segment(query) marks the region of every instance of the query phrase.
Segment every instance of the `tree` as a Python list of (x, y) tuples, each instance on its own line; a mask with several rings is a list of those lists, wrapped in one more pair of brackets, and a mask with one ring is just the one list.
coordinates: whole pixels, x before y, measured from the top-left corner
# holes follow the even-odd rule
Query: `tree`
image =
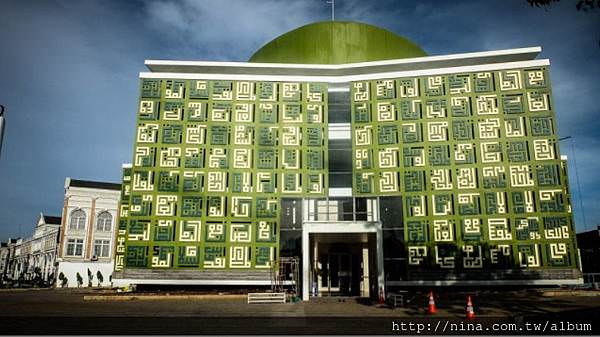
[[(600, 9), (600, 0), (578, 0), (575, 6), (578, 11), (582, 11), (587, 12), (594, 9)], [(542, 7), (546, 9), (550, 7), (554, 3), (561, 1), (559, 0), (527, 0), (531, 7), (536, 7), (540, 8)], [(597, 44), (600, 46), (600, 39)]]
[(96, 275), (98, 282), (98, 286), (102, 286), (103, 278), (103, 276), (100, 270), (98, 270)]
[(25, 276), (23, 271), (21, 272), (20, 272), (17, 279), (18, 281), (18, 285), (19, 287), (23, 287), (23, 284), (25, 280)]
[(54, 284), (56, 280), (55, 277), (55, 273), (50, 273), (48, 276), (47, 286), (52, 287)]
[[(586, 12), (593, 9), (600, 9), (600, 0), (578, 0), (575, 6), (578, 11), (584, 11)], [(561, 0), (526, 0), (533, 8), (534, 6), (539, 8), (544, 7), (550, 7), (554, 2), (558, 2)]]
[(83, 279), (79, 272), (78, 271), (76, 275), (77, 281), (77, 287), (79, 288), (81, 287), (83, 283)]
[(92, 287), (92, 282), (94, 277), (90, 269), (88, 267), (87, 271), (88, 279), (88, 287)]
[(527, 1), (532, 7), (534, 6), (539, 8), (542, 7), (547, 7), (551, 5), (553, 1), (554, 2), (557, 2), (561, 0), (527, 0)]
[(43, 285), (42, 273), (41, 268), (37, 267), (35, 267), (33, 272), (34, 276), (33, 277), (32, 282), (35, 287), (42, 287)]

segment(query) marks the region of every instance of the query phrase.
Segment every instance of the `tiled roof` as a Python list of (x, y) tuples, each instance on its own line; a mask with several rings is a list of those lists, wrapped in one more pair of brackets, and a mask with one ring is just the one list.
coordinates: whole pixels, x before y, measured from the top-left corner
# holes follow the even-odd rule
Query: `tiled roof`
[(47, 224), (61, 224), (61, 217), (59, 216), (48, 216), (44, 215), (44, 222)]
[(121, 184), (108, 182), (103, 182), (83, 180), (74, 179), (70, 179), (70, 185), (68, 185), (72, 187), (95, 188), (102, 189), (117, 190), (121, 190)]

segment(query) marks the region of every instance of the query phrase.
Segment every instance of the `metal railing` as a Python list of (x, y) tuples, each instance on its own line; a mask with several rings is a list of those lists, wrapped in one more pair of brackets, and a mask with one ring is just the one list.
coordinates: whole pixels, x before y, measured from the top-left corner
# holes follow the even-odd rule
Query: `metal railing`
[(594, 287), (594, 288), (598, 287), (599, 284), (600, 286), (600, 273), (583, 273), (584, 285), (585, 286)]

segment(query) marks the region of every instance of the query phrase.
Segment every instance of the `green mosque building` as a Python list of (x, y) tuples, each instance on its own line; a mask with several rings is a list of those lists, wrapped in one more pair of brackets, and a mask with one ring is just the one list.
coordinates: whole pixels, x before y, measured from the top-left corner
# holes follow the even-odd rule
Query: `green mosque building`
[(273, 284), (273, 275), (284, 261), (298, 261), (297, 276), (284, 282), (296, 283), (304, 301), (311, 295), (375, 296), (392, 288), (418, 286), (558, 285), (582, 283), (568, 184), (566, 158), (560, 154), (549, 74), (549, 59), (537, 59), (540, 47), (430, 56), (414, 43), (389, 31), (362, 23), (333, 21), (309, 24), (282, 35), (259, 49), (247, 62), (146, 60), (148, 71), (140, 73), (140, 92), (131, 165), (124, 165), (114, 276), (115, 284), (160, 284), (257, 286)]

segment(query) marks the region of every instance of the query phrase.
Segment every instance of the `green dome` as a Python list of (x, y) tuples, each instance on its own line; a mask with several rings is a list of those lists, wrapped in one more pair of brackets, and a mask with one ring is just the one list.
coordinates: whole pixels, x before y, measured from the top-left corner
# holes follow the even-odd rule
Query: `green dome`
[(384, 29), (362, 23), (343, 21), (325, 21), (306, 25), (286, 33), (274, 39), (255, 52), (248, 62), (271, 63), (335, 64), (352, 63), (428, 56), (421, 48), (409, 40)]

